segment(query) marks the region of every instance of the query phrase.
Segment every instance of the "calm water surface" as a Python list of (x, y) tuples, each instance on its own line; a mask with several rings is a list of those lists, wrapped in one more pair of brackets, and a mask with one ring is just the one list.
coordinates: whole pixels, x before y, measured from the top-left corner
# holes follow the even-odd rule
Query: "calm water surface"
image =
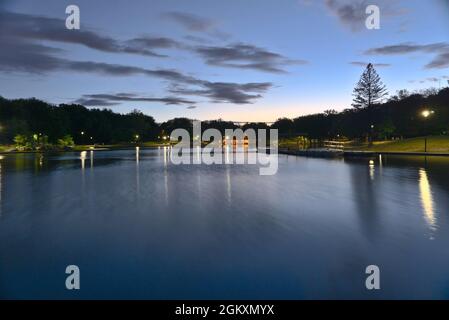
[[(169, 163), (163, 149), (141, 150), (138, 162), (134, 150), (120, 151), (87, 152), (85, 161), (80, 159), (80, 152), (50, 155), (30, 154), (4, 155), (0, 161), (0, 298), (139, 298), (162, 299), (217, 299), (402, 298), (449, 298), (449, 159), (434, 157), (393, 157), (335, 160), (280, 156), (278, 173), (273, 176), (261, 176), (255, 165), (174, 165)], [(381, 290), (373, 292), (365, 289), (365, 267), (371, 264), (379, 265), (381, 272)], [(81, 290), (65, 290), (65, 267), (71, 264), (79, 266), (81, 273)]]

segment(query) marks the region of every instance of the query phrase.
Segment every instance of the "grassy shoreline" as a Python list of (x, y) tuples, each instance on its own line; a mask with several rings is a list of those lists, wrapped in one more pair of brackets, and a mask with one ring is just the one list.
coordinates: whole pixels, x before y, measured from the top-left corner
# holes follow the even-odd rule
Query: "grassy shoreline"
[[(357, 143), (355, 142), (345, 143), (343, 151), (347, 152), (374, 153), (386, 153), (407, 154), (449, 154), (449, 136), (430, 136), (428, 137), (419, 137), (400, 140), (380, 141), (376, 141), (371, 144), (365, 143)], [(295, 139), (290, 138), (280, 140), (279, 144), (279, 148), (283, 148), (289, 150), (301, 150), (302, 142)], [(427, 152), (425, 153), (425, 142), (427, 139)]]
[(169, 143), (151, 142), (144, 142), (146, 143), (130, 144), (116, 144), (100, 145), (96, 144), (88, 145), (76, 145), (71, 148), (61, 148), (55, 147), (47, 149), (37, 150), (18, 150), (12, 145), (0, 145), (0, 154), (8, 154), (31, 153), (41, 153), (64, 152), (77, 152), (93, 150), (97, 151), (118, 150), (122, 150), (133, 149), (138, 146), (141, 148), (154, 148), (166, 146), (170, 145)]
[(392, 141), (378, 141), (374, 142), (370, 145), (366, 144), (357, 146), (351, 146), (347, 149), (354, 150), (377, 152), (381, 152), (414, 153), (425, 152), (425, 142), (427, 139), (427, 153), (449, 153), (449, 136), (430, 136), (428, 137), (419, 137), (400, 140)]

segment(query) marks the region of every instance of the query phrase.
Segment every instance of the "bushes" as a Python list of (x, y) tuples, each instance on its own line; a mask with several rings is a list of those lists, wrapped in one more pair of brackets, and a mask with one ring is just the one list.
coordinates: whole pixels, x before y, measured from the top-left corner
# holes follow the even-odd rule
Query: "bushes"
[(64, 137), (57, 140), (57, 145), (50, 144), (48, 140), (48, 136), (41, 134), (26, 135), (22, 134), (19, 134), (14, 137), (15, 148), (19, 151), (46, 150), (57, 149), (68, 149), (73, 147), (74, 143), (73, 138), (69, 135), (65, 135)]
[(65, 135), (64, 137), (57, 140), (57, 142), (58, 146), (63, 148), (65, 149), (69, 148), (73, 148), (74, 146), (74, 141), (71, 135)]

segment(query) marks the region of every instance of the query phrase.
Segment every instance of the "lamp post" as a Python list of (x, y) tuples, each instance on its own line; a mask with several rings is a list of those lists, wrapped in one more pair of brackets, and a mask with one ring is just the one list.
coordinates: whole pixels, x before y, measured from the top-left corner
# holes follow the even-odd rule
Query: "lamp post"
[[(426, 109), (421, 112), (421, 116), (425, 119), (427, 119), (434, 114), (434, 111), (432, 110)], [(424, 152), (427, 153), (427, 135), (425, 135), (424, 140)]]

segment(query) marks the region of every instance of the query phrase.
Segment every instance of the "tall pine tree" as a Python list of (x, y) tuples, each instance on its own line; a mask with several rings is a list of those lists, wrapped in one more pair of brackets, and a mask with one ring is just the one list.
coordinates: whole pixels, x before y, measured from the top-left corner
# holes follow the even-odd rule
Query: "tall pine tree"
[(376, 104), (381, 102), (382, 98), (388, 94), (385, 86), (382, 82), (379, 76), (374, 68), (373, 64), (369, 63), (366, 68), (356, 86), (353, 93), (354, 97), (352, 106), (358, 109), (365, 108), (369, 108)]

